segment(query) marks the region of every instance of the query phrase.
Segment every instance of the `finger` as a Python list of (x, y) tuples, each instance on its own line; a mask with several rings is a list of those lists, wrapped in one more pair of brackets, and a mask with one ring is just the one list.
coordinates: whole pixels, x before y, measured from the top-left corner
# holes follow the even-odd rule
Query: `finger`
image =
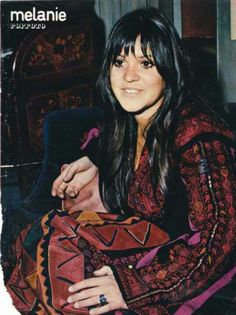
[(79, 191), (85, 186), (93, 180), (97, 173), (97, 168), (94, 166), (93, 166), (88, 169), (88, 170), (77, 173), (75, 175), (73, 179), (69, 184), (70, 184), (72, 188), (72, 186), (76, 186), (76, 190)]
[(98, 276), (102, 276), (109, 275), (109, 276), (113, 275), (113, 273), (112, 269), (108, 266), (104, 266), (98, 270), (94, 271), (94, 275)]
[(75, 174), (75, 177), (69, 182), (64, 182), (68, 184), (67, 194), (68, 192), (69, 196), (71, 193), (75, 193), (76, 190), (78, 194), (78, 192), (85, 186), (85, 183), (88, 179), (86, 174), (83, 173), (85, 172), (83, 172)]
[(65, 171), (66, 168), (68, 168), (69, 164), (63, 164), (61, 168), (61, 172)]
[(91, 297), (93, 298), (89, 298), (85, 300), (79, 301), (81, 302), (76, 302), (74, 305), (75, 308), (82, 308), (92, 306), (98, 305), (100, 303), (99, 301), (99, 297)]
[(63, 182), (62, 182), (58, 188), (57, 195), (57, 196), (61, 198), (65, 198), (65, 192), (68, 184)]
[(57, 196), (58, 193), (58, 189), (63, 182), (63, 177), (64, 175), (62, 171), (61, 175), (59, 175), (53, 183), (51, 192), (52, 196), (55, 196), (53, 197)]
[[(68, 303), (79, 302), (82, 300), (84, 300), (88, 299), (92, 297), (98, 297), (101, 293), (101, 289), (97, 287), (95, 288), (83, 290), (80, 292), (69, 296), (67, 300)], [(96, 303), (99, 304), (99, 303), (100, 302)]]
[(110, 304), (108, 304), (106, 305), (97, 307), (90, 310), (89, 313), (90, 315), (94, 315), (107, 313), (111, 311), (112, 310)]
[(65, 192), (69, 197), (74, 198), (79, 194), (79, 190), (75, 184), (71, 182), (68, 184), (67, 185)]
[(60, 176), (59, 175), (55, 181), (54, 181), (52, 185), (52, 189), (51, 193), (53, 197), (56, 197), (58, 194), (58, 189), (63, 182), (63, 179), (61, 175)]
[(69, 292), (73, 292), (88, 288), (100, 286), (107, 283), (108, 279), (108, 277), (106, 276), (104, 277), (99, 277), (86, 279), (73, 285), (68, 288)]
[(64, 182), (68, 182), (71, 181), (75, 174), (76, 174), (77, 170), (80, 167), (78, 167), (76, 162), (71, 163), (67, 168), (66, 168), (64, 173), (63, 176), (63, 180)]
[(90, 168), (85, 171), (81, 172), (77, 174), (76, 175), (76, 180), (78, 187), (80, 184), (80, 188), (84, 187), (86, 185), (92, 181), (96, 176), (98, 172), (98, 171), (97, 167), (93, 165)]
[(70, 165), (67, 169), (65, 174), (64, 175), (64, 181), (70, 181), (76, 173), (81, 172), (86, 170), (93, 165), (91, 161), (85, 156), (70, 164)]

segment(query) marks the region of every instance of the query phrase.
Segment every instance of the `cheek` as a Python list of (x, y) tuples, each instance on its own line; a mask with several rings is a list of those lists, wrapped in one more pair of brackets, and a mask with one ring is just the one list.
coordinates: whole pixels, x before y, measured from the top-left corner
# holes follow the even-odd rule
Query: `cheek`
[(160, 75), (156, 70), (154, 70), (148, 73), (143, 76), (143, 81), (145, 82), (146, 86), (153, 87), (151, 88), (156, 87), (158, 89), (162, 88), (163, 86), (164, 81), (162, 77)]
[(114, 67), (111, 67), (110, 72), (110, 76), (111, 80), (116, 80), (114, 79), (118, 76), (119, 72), (116, 67), (112, 66)]
[(157, 77), (159, 78), (156, 78), (156, 80), (150, 80), (149, 85), (151, 87), (154, 89), (156, 89), (156, 91), (162, 91), (164, 88), (165, 84), (162, 78), (161, 77)]
[(118, 74), (114, 73), (114, 71), (111, 71), (110, 76), (110, 82), (112, 89), (114, 89), (116, 85), (117, 81), (117, 75)]

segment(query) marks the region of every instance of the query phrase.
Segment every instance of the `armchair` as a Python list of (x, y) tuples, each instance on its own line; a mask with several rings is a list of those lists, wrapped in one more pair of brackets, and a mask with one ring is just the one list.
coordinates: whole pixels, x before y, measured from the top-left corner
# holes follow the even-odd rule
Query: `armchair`
[(43, 163), (39, 176), (29, 196), (22, 202), (22, 207), (32, 213), (38, 214), (40, 216), (55, 207), (61, 207), (61, 200), (51, 196), (51, 190), (52, 184), (56, 177), (60, 174), (61, 166), (66, 163), (70, 163), (75, 160), (84, 155), (82, 151), (81, 146), (85, 139), (86, 134), (91, 128), (95, 127), (101, 118), (101, 111), (99, 107), (80, 107), (82, 108), (63, 110), (54, 112), (47, 115), (44, 122), (43, 129), (44, 154)]

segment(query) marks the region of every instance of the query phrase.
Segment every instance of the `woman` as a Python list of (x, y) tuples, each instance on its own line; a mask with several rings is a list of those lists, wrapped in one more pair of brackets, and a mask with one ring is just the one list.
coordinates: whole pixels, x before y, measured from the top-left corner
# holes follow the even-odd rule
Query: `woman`
[[(122, 17), (115, 25), (108, 40), (102, 70), (98, 82), (104, 106), (104, 123), (100, 136), (99, 161), (97, 167), (86, 157), (73, 163), (66, 168), (55, 182), (52, 193), (61, 197), (67, 194), (74, 197), (84, 185), (94, 179), (99, 169), (99, 185), (101, 198), (107, 213), (100, 213), (83, 212), (79, 216), (62, 212), (51, 212), (40, 221), (45, 236), (34, 227), (24, 234), (24, 247), (27, 253), (22, 256), (22, 250), (18, 256), (21, 261), (21, 272), (33, 260), (37, 262), (37, 270), (21, 277), (15, 273), (8, 284), (9, 291), (21, 307), (23, 283), (27, 283), (34, 295), (24, 296), (24, 302), (40, 314), (86, 314), (89, 307), (89, 314), (103, 314), (107, 312), (143, 314), (192, 314), (196, 311), (213, 310), (211, 301), (219, 290), (229, 284), (236, 272), (235, 261), (233, 254), (236, 242), (235, 194), (236, 188), (234, 165), (235, 150), (232, 145), (232, 135), (223, 122), (198, 95), (193, 88), (191, 71), (180, 40), (175, 30), (168, 20), (154, 8), (136, 10)], [(57, 252), (62, 248), (74, 254), (66, 262), (76, 260), (71, 266), (73, 273), (67, 268), (62, 271), (65, 261), (59, 262)], [(67, 280), (67, 299), (58, 306), (63, 284)], [(35, 257), (30, 257), (28, 249), (38, 241)], [(78, 281), (74, 279), (84, 265), (85, 279)], [(128, 234), (137, 242), (131, 246), (131, 239), (125, 239)], [(117, 232), (121, 236), (115, 245)]]

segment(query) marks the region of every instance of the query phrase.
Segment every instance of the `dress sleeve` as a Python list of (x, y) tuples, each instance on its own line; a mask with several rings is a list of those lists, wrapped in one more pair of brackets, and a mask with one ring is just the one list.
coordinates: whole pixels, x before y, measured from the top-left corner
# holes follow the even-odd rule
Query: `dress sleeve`
[[(221, 140), (207, 140), (199, 138), (195, 141), (191, 141), (192, 144), (182, 151), (179, 163), (179, 171), (187, 193), (189, 225), (193, 233), (187, 237), (173, 240), (161, 248), (149, 263), (140, 267), (124, 266), (112, 266), (113, 271), (128, 307), (132, 310), (138, 309), (154, 303), (167, 306), (183, 304), (187, 300), (201, 293), (222, 276), (230, 264), (230, 257), (236, 244), (236, 227), (235, 206), (236, 186), (234, 168), (235, 170), (234, 160), (235, 154), (234, 149)], [(161, 255), (162, 250), (165, 254)]]

